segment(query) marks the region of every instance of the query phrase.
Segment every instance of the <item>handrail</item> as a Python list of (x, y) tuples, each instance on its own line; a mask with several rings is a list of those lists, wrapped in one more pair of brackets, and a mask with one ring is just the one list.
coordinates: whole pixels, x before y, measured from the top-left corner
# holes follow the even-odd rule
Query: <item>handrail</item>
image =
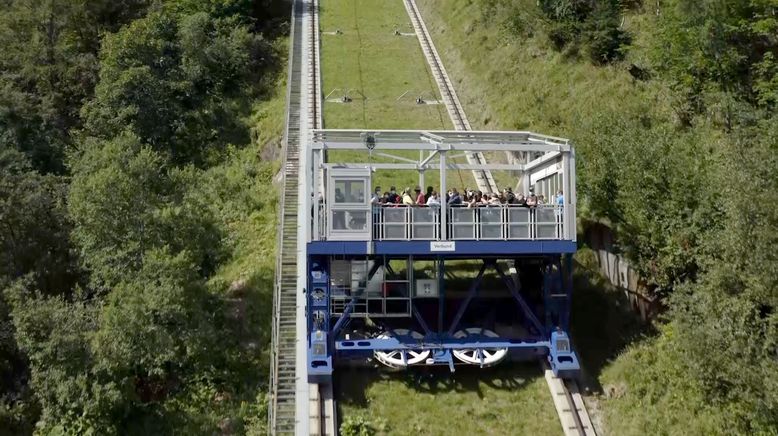
[[(281, 308), (280, 303), (282, 264), (282, 251), (284, 220), (286, 176), (285, 164), (281, 169), (281, 193), (279, 200), (277, 243), (275, 274), (275, 283), (273, 295), (271, 323), (271, 367), (269, 373), (269, 392), (271, 397), (268, 409), (268, 431), (273, 435), (275, 430), (275, 415), (277, 404), (277, 388), (276, 383), (278, 376), (277, 372), (279, 366), (277, 346), (279, 338), (280, 320), (279, 316)], [(289, 47), (287, 63), (288, 67), (285, 112), (285, 127), (283, 141), (282, 156), (287, 156), (290, 129), (299, 129), (299, 126), (290, 126), (290, 108), (292, 104), (292, 90), (294, 86), (295, 38), (295, 32), (297, 24), (296, 16), (299, 0), (292, 0)]]
[[(447, 240), (560, 240), (565, 239), (563, 214), (566, 206), (551, 204), (528, 206), (512, 204), (474, 206), (448, 206), (447, 211)], [(392, 240), (396, 241), (425, 240), (441, 240), (443, 236), (439, 207), (434, 205), (381, 204), (371, 206), (370, 217), (372, 240)], [(434, 210), (432, 216), (419, 217), (415, 211)], [(319, 240), (327, 240), (327, 228), (320, 228)], [(326, 216), (326, 205), (320, 204), (320, 217)], [(365, 213), (364, 205), (353, 209), (353, 212)], [(348, 208), (339, 208), (339, 212), (350, 212)]]

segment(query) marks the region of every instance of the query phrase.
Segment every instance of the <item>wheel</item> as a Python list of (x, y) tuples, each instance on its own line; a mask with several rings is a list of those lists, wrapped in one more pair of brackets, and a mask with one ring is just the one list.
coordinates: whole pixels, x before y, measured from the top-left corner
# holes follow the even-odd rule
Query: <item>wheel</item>
[[(485, 367), (496, 365), (506, 358), (508, 353), (508, 348), (483, 348), (481, 349), (465, 349), (453, 350), (453, 355), (459, 360), (465, 363)], [(476, 341), (480, 338), (486, 337), (489, 338), (497, 338), (500, 336), (491, 330), (474, 327), (455, 332), (454, 337), (459, 339), (468, 338)]]
[[(382, 350), (374, 352), (374, 357), (383, 364), (392, 368), (406, 368), (407, 366), (425, 362), (431, 355), (431, 350)], [(400, 336), (408, 336), (416, 340), (421, 340), (423, 335), (415, 331), (404, 329), (395, 329), (384, 332), (376, 338), (381, 339), (387, 339)]]

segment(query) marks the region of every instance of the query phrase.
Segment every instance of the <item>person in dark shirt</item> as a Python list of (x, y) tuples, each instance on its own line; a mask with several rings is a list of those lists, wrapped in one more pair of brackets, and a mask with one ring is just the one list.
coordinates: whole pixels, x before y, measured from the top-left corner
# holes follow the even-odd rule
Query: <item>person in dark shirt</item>
[(429, 199), (434, 191), (433, 187), (432, 186), (428, 186), (426, 190), (425, 199), (425, 205)]
[(450, 206), (460, 206), (462, 203), (462, 198), (456, 188), (453, 188), (450, 193), (449, 196), (447, 203)]
[(398, 203), (399, 195), (397, 194), (395, 186), (391, 186), (388, 199), (390, 204), (391, 203)]

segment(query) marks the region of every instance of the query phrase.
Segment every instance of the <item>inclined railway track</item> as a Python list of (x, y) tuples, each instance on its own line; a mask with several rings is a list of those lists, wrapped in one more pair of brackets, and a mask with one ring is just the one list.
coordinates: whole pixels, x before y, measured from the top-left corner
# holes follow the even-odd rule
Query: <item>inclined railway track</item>
[[(322, 128), (321, 84), (319, 68), (320, 38), (318, 9), (320, 0), (293, 0), (291, 19), (286, 124), (283, 153), (284, 159), (281, 175), (282, 194), (279, 203), (278, 249), (273, 304), (272, 338), (268, 426), (272, 435), (292, 434), (335, 435), (337, 426), (332, 386), (310, 384), (306, 393), (306, 416), (301, 416), (298, 396), (308, 374), (299, 374), (300, 365), (296, 358), (306, 343), (297, 340), (300, 323), (305, 323), (305, 319), (300, 319), (299, 310), (301, 298), (299, 267), (300, 244), (305, 242), (305, 235), (301, 233), (300, 194), (308, 195), (300, 185), (301, 146), (309, 142), (311, 129)], [(456, 131), (472, 129), (413, 0), (403, 0)], [(595, 435), (594, 431), (576, 385), (569, 386), (546, 371), (546, 376), (566, 435)], [(489, 171), (473, 171), (478, 187), (482, 192), (498, 192), (498, 187)], [(465, 156), (470, 164), (486, 163), (482, 153), (469, 153)]]
[[(445, 69), (414, 0), (404, 0), (405, 6), (425, 57), (430, 68), (455, 129), (464, 131), (473, 130)], [(473, 175), (479, 190), (486, 194), (499, 192), (499, 188), (490, 171), (486, 170), (474, 170)], [(486, 160), (483, 154), (479, 152), (472, 152), (465, 155), (469, 164), (485, 164)]]
[[(274, 435), (293, 434), (330, 435), (335, 433), (335, 408), (331, 386), (307, 385), (309, 391), (305, 398), (300, 397), (301, 385), (306, 387), (307, 375), (300, 372), (299, 351), (307, 343), (298, 341), (299, 324), (306, 322), (299, 315), (301, 289), (298, 270), (300, 245), (305, 239), (300, 222), (300, 176), (301, 154), (310, 138), (310, 129), (322, 127), (319, 67), (319, 41), (318, 0), (292, 0), (286, 118), (286, 126), (283, 151), (284, 160), (281, 173), (282, 192), (279, 201), (278, 247), (273, 305), (270, 383), (270, 400), (268, 417), (270, 433)], [(309, 403), (301, 406), (300, 402), (307, 399)], [(306, 418), (301, 410), (309, 413)]]
[(554, 376), (548, 365), (544, 365), (543, 369), (562, 428), (565, 436), (596, 436), (596, 433), (578, 388), (577, 382), (573, 380), (563, 380)]
[[(472, 130), (463, 108), (457, 96), (452, 83), (444, 67), (414, 0), (403, 0), (425, 57), (431, 69), (455, 129), (465, 131)], [(565, 436), (596, 436), (595, 432), (575, 381), (567, 381), (554, 377), (550, 369), (545, 368), (545, 375)], [(483, 193), (500, 191), (490, 171), (472, 171), (478, 187)], [(485, 164), (486, 160), (482, 153), (468, 153), (466, 156), (469, 164)], [(518, 158), (514, 156), (509, 156), (509, 161), (522, 161), (527, 158)]]

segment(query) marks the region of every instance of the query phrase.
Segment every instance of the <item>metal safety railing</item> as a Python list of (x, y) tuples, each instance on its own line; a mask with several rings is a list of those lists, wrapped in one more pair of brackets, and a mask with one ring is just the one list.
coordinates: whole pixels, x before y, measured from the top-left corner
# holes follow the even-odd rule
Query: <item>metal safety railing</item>
[[(564, 239), (564, 207), (559, 205), (539, 205), (535, 207), (527, 207), (516, 205), (491, 205), (472, 208), (455, 206), (447, 208), (446, 233), (448, 240), (519, 240)], [(374, 206), (368, 214), (364, 208), (349, 210), (340, 209), (332, 212), (333, 229), (343, 233), (352, 232), (365, 234), (369, 225), (372, 240), (385, 241), (436, 240), (444, 239), (441, 222), (441, 210), (439, 206), (411, 206), (399, 205)], [(328, 240), (325, 206), (321, 203), (319, 217), (318, 234), (320, 240)]]
[(386, 207), (372, 207), (373, 240), (437, 240), (441, 239), (440, 230), (440, 209), (432, 206), (416, 206), (395, 205)]
[(555, 205), (540, 205), (532, 208), (514, 205), (501, 205), (472, 208), (461, 208), (453, 207), (448, 210), (449, 239), (454, 240), (525, 240), (548, 239), (564, 239), (563, 207)]

